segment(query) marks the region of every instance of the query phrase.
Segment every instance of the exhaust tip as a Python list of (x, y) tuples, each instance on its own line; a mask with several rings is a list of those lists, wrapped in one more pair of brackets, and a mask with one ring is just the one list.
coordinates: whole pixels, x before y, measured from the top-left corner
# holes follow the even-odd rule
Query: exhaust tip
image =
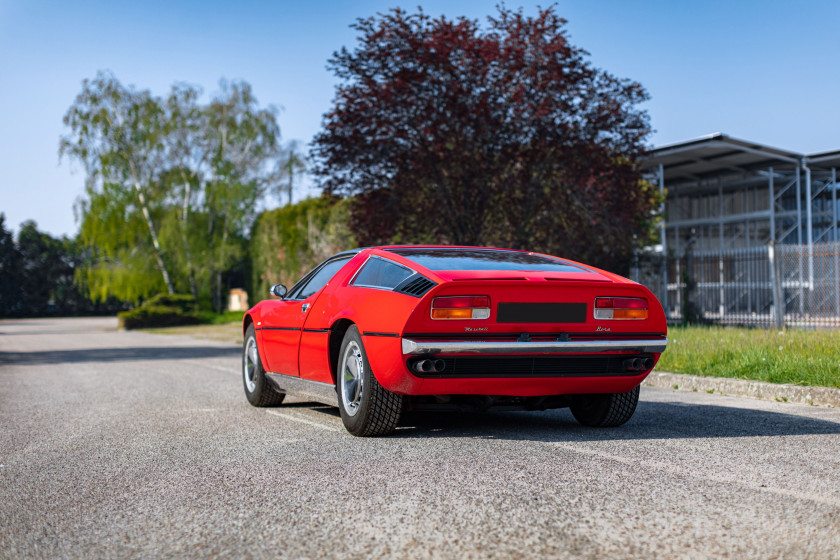
[(434, 361), (433, 366), (435, 372), (441, 372), (445, 370), (446, 364), (444, 360), (442, 359), (438, 359)]
[(414, 363), (413, 368), (417, 373), (427, 373), (431, 371), (433, 367), (433, 364), (431, 360), (426, 359), (424, 360), (420, 360)]

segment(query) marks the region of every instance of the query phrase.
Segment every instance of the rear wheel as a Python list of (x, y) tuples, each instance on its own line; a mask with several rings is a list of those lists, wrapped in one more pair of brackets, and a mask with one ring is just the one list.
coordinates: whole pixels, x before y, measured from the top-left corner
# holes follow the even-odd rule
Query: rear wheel
[(250, 325), (246, 331), (243, 347), (242, 367), (243, 381), (246, 397), (251, 405), (259, 407), (275, 406), (281, 404), (286, 395), (274, 390), (265, 375), (265, 371), (260, 358), (256, 339), (254, 326)]
[(373, 374), (357, 327), (353, 325), (348, 328), (343, 340), (336, 370), (338, 379), (336, 386), (340, 413), (345, 427), (352, 435), (364, 437), (388, 435), (393, 432), (399, 421), (403, 405), (403, 396), (392, 393), (381, 387)]
[(586, 426), (597, 427), (613, 427), (622, 425), (630, 419), (634, 413), (638, 402), (640, 389), (638, 386), (632, 390), (626, 393), (582, 395), (576, 398), (575, 403), (570, 406), (570, 410), (579, 423)]

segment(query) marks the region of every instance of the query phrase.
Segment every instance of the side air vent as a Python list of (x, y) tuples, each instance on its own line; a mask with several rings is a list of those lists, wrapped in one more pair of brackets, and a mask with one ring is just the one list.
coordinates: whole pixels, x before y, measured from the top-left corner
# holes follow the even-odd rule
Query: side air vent
[(435, 283), (425, 277), (418, 274), (414, 274), (395, 287), (394, 291), (420, 298), (433, 287), (436, 285)]

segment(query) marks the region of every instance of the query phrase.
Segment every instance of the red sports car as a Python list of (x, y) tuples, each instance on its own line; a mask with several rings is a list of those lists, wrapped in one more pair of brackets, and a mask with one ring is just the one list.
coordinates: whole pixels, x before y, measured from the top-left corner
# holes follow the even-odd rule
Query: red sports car
[(246, 397), (253, 406), (278, 406), (287, 393), (338, 407), (346, 429), (355, 436), (378, 436), (393, 432), (404, 411), (453, 407), (485, 409), (494, 406), (532, 410), (568, 407), (579, 422), (588, 426), (619, 426), (635, 413), (641, 383), (666, 348), (666, 320), (659, 302), (647, 288), (617, 275), (565, 259), (529, 252), (490, 248), (429, 246), (389, 246), (345, 251), (325, 260), (290, 289), (278, 284), (270, 289), (276, 299), (259, 302), (244, 316), (243, 378)]

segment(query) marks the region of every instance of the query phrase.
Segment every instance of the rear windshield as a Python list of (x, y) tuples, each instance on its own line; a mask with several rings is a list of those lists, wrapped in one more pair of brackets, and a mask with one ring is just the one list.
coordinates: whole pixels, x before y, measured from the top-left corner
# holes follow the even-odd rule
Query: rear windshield
[(550, 258), (522, 252), (492, 250), (456, 249), (391, 249), (390, 251), (406, 258), (430, 270), (438, 271), (447, 270), (478, 271), (535, 271), (558, 272), (591, 272), (587, 270), (558, 259)]

